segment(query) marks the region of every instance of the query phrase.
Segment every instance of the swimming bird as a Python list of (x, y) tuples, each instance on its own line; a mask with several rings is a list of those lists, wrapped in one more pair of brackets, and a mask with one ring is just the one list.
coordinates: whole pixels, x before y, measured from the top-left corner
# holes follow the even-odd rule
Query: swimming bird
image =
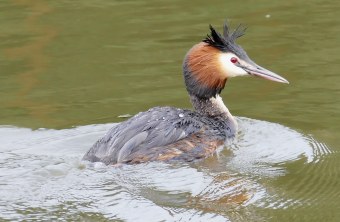
[(82, 159), (93, 162), (102, 162), (107, 165), (112, 164), (134, 164), (152, 161), (193, 161), (213, 155), (216, 149), (235, 137), (237, 130), (237, 122), (223, 102), (220, 94), (229, 78), (240, 76), (255, 76), (282, 83), (289, 83), (286, 79), (258, 65), (250, 59), (244, 49), (236, 43), (236, 39), (244, 35), (246, 29), (240, 25), (232, 31), (226, 22), (223, 27), (223, 34), (219, 33), (210, 24), (210, 34), (199, 43), (193, 46), (186, 54), (183, 64), (183, 74), (186, 87), (194, 110), (183, 109), (171, 107), (155, 107), (139, 113), (127, 120), (116, 125), (106, 133), (103, 138), (99, 139), (85, 155)]

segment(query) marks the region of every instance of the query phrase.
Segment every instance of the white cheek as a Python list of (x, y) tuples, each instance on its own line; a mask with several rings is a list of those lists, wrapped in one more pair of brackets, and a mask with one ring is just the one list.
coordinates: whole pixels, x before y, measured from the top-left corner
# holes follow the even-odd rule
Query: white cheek
[(227, 77), (231, 77), (247, 75), (248, 73), (244, 70), (242, 68), (238, 67), (230, 61), (232, 57), (238, 57), (231, 53), (221, 53), (220, 56), (220, 60), (222, 69)]

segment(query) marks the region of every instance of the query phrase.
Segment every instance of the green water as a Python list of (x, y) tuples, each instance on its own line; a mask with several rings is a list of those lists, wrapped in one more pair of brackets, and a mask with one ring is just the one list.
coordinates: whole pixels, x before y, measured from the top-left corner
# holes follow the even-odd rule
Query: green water
[[(340, 19), (337, 14), (340, 9), (340, 2), (327, 0), (297, 1), (195, 1), (134, 1), (84, 0), (80, 1), (2, 0), (0, 5), (0, 124), (34, 129), (45, 128), (62, 130), (72, 127), (123, 121), (119, 115), (136, 113), (157, 105), (166, 105), (180, 107), (191, 107), (183, 82), (181, 71), (182, 59), (189, 48), (204, 38), (208, 32), (208, 25), (212, 24), (219, 29), (226, 18), (233, 24), (243, 23), (249, 27), (246, 34), (238, 41), (258, 64), (280, 74), (290, 81), (289, 85), (275, 83), (255, 78), (237, 78), (229, 81), (222, 95), (229, 109), (234, 115), (278, 123), (312, 137), (329, 148), (328, 154), (319, 161), (307, 165), (303, 160), (287, 163), (287, 173), (270, 181), (271, 187), (283, 197), (301, 200), (301, 204), (251, 209), (264, 221), (339, 221), (340, 213), (340, 148), (338, 141), (340, 129)], [(175, 207), (178, 196), (174, 195), (167, 205)], [(23, 215), (35, 214), (35, 210), (25, 208)], [(213, 211), (219, 215), (225, 215), (223, 209)], [(231, 216), (237, 221), (242, 215), (243, 211), (237, 212), (240, 216)], [(105, 220), (111, 217), (97, 215), (97, 219)], [(83, 212), (83, 219), (92, 216)], [(5, 136), (0, 135), (0, 143), (5, 140)], [(0, 212), (0, 220), (6, 209)]]

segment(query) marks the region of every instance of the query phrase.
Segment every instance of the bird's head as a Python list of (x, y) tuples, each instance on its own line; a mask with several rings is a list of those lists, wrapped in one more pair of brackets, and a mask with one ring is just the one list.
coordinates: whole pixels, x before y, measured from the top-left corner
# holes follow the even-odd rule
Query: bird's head
[(236, 43), (236, 39), (244, 35), (246, 28), (239, 26), (232, 32), (226, 22), (224, 25), (223, 35), (219, 34), (211, 25), (210, 28), (211, 32), (202, 42), (197, 44), (191, 48), (185, 57), (183, 67), (185, 83), (189, 94), (197, 96), (201, 98), (210, 98), (219, 94), (224, 87), (228, 78), (239, 76), (251, 75), (261, 77), (270, 80), (283, 83), (288, 83), (288, 81), (282, 77), (258, 65), (250, 59), (242, 47)]

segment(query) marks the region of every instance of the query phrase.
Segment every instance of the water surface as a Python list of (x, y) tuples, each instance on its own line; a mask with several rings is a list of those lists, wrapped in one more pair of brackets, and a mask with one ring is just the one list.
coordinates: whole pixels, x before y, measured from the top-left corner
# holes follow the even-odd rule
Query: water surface
[[(336, 15), (340, 7), (340, 2), (323, 0), (274, 2), (270, 1), (254, 2), (198, 1), (194, 3), (179, 1), (78, 1), (6, 0), (0, 2), (0, 126), (0, 220), (67, 220), (180, 221), (337, 221), (340, 213), (339, 190), (340, 148), (338, 144), (340, 103), (340, 62), (340, 19)], [(158, 105), (166, 105), (190, 108), (181, 74), (181, 64), (186, 51), (207, 35), (209, 23), (220, 28), (227, 16), (232, 24), (245, 23), (249, 28), (239, 42), (257, 63), (282, 75), (290, 81), (290, 86), (253, 78), (237, 78), (229, 81), (222, 95), (231, 112), (239, 117), (240, 129), (238, 140), (212, 157), (199, 163), (170, 165), (157, 163), (111, 168), (79, 162), (82, 156), (95, 140), (115, 123), (125, 120), (117, 116), (136, 113)]]

